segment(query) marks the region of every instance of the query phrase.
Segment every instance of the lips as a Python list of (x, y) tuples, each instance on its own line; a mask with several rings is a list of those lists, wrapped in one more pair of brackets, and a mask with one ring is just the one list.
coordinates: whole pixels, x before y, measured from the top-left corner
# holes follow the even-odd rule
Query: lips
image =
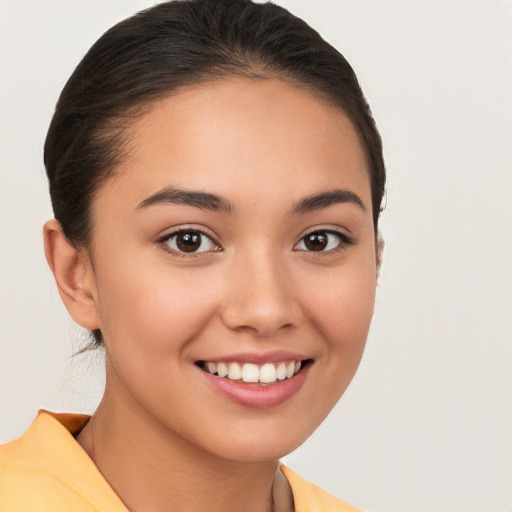
[(312, 359), (288, 358), (280, 360), (275, 356), (265, 362), (261, 361), (261, 356), (258, 362), (251, 356), (251, 362), (245, 362), (239, 359), (235, 360), (197, 361), (196, 365), (206, 380), (217, 393), (233, 402), (240, 405), (258, 408), (265, 408), (277, 406), (292, 398), (301, 388), (314, 361)]

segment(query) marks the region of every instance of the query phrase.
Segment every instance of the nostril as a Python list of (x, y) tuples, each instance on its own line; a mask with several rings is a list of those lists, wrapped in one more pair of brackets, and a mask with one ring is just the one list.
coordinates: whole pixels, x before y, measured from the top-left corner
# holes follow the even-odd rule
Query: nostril
[(291, 308), (288, 304), (285, 308), (277, 305), (273, 307), (269, 304), (262, 306), (241, 303), (224, 308), (221, 314), (222, 322), (230, 329), (239, 332), (246, 332), (254, 334), (260, 337), (265, 337), (273, 334), (279, 330), (287, 330), (295, 328), (300, 322), (302, 318), (299, 308)]

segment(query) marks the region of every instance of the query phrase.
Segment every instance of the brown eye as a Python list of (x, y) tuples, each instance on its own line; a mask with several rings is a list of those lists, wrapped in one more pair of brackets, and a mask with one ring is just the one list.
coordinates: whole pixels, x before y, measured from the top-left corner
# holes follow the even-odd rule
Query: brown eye
[(179, 250), (183, 252), (195, 252), (200, 248), (201, 244), (201, 237), (200, 233), (194, 232), (188, 232), (184, 233), (181, 233), (176, 236), (176, 244)]
[(349, 239), (349, 237), (341, 233), (330, 231), (314, 231), (303, 237), (295, 247), (296, 250), (312, 252), (327, 252), (341, 248), (354, 242)]
[(304, 244), (307, 249), (311, 251), (323, 251), (327, 246), (328, 242), (328, 238), (326, 233), (319, 232), (315, 232), (308, 235), (304, 238)]
[(162, 242), (169, 246), (173, 250), (179, 253), (198, 253), (218, 250), (218, 247), (211, 238), (199, 231), (188, 230), (186, 231), (180, 231), (171, 235), (164, 240)]

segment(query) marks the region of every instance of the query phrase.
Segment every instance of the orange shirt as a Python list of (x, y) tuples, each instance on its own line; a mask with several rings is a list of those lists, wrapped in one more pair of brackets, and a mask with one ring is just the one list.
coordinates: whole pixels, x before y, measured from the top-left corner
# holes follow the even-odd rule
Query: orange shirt
[[(94, 463), (73, 437), (81, 430), (89, 418), (85, 415), (67, 414), (52, 414), (42, 410), (31, 427), (19, 438), (0, 447), (0, 512), (127, 512), (126, 508), (97, 468)], [(281, 466), (282, 471), (290, 483), (295, 503), (295, 512), (358, 512), (357, 510), (303, 479), (285, 466)]]

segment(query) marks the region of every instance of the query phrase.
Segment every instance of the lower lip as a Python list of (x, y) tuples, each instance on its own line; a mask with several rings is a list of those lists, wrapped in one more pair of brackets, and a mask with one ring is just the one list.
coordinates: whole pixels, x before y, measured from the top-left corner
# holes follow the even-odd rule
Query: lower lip
[(225, 397), (234, 402), (240, 405), (257, 408), (266, 408), (278, 406), (293, 397), (299, 390), (304, 382), (311, 365), (308, 365), (291, 378), (271, 384), (266, 385), (250, 384), (239, 382), (216, 376), (203, 370), (199, 369), (202, 374), (216, 390)]

